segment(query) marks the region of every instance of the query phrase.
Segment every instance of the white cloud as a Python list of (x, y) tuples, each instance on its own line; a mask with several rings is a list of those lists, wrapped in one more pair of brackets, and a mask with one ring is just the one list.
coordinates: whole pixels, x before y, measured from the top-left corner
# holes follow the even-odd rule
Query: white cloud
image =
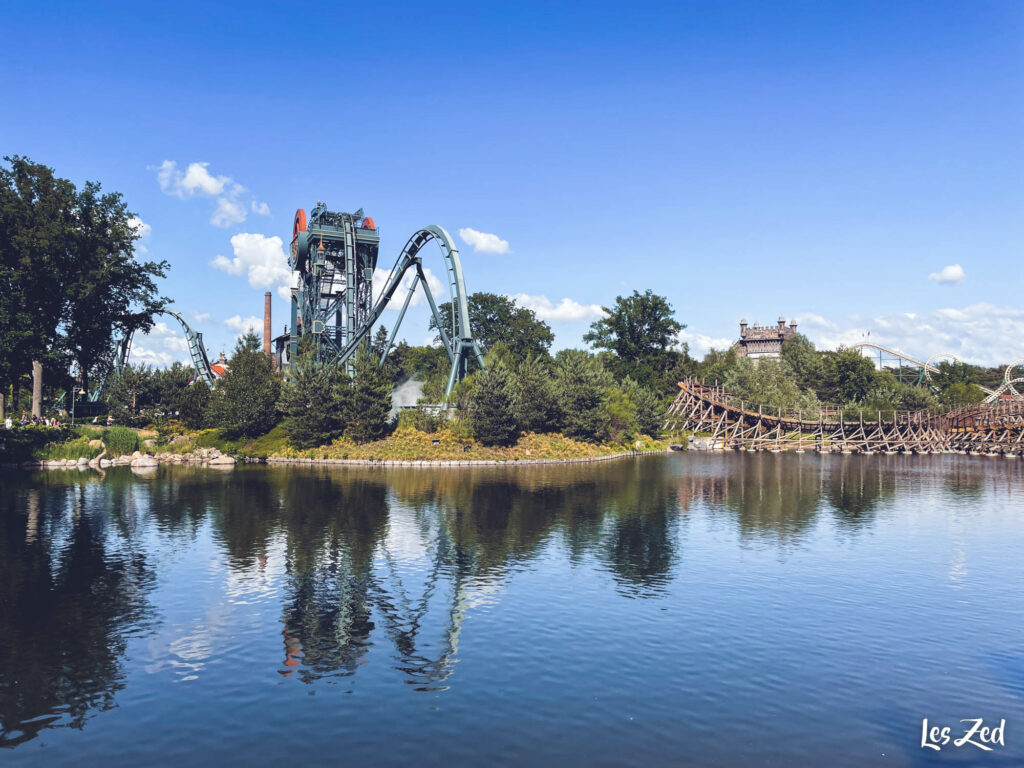
[(820, 348), (831, 349), (869, 341), (905, 353), (922, 360), (939, 353), (952, 353), (966, 362), (984, 365), (1001, 365), (1024, 356), (1024, 309), (998, 307), (985, 302), (961, 308), (950, 308), (918, 313), (903, 312), (871, 317), (849, 315), (841, 322), (826, 321), (822, 324), (799, 328)]
[(198, 323), (206, 322), (210, 320), (212, 316), (210, 313), (192, 312), (191, 314), (194, 320)]
[(288, 265), (281, 238), (277, 236), (270, 237), (254, 233), (239, 233), (230, 238), (234, 253), (234, 259), (219, 255), (210, 263), (215, 268), (234, 275), (247, 275), (250, 287), (266, 289), (276, 287), (279, 295), (287, 299), (295, 278)]
[(689, 352), (694, 357), (702, 357), (712, 348), (721, 351), (729, 349), (736, 340), (722, 337), (714, 337), (685, 329), (678, 334), (678, 338), (680, 342), (688, 344)]
[(245, 221), (249, 208), (257, 215), (270, 216), (269, 205), (252, 197), (246, 188), (226, 175), (214, 175), (208, 170), (209, 162), (190, 162), (183, 172), (174, 160), (164, 160), (155, 170), (161, 190), (167, 194), (182, 199), (186, 199), (198, 196), (216, 198), (216, 208), (209, 221), (215, 226), (228, 227)]
[(136, 334), (133, 340), (131, 351), (131, 362), (137, 364), (147, 364), (159, 367), (169, 367), (175, 360), (189, 365), (191, 361), (187, 341), (177, 321), (172, 324), (164, 321), (157, 321), (147, 334)]
[(136, 240), (135, 249), (141, 253), (148, 253), (148, 248), (140, 241), (146, 238), (151, 234), (152, 227), (137, 216), (132, 216), (129, 220), (129, 226), (135, 234)]
[(509, 242), (500, 238), (494, 234), (481, 232), (471, 228), (459, 228), (459, 237), (467, 244), (473, 247), (474, 252), (503, 254), (509, 252)]
[(262, 317), (252, 316), (243, 317), (237, 314), (224, 320), (224, 325), (237, 332), (239, 337), (250, 331), (262, 335), (263, 321)]
[(226, 197), (222, 197), (217, 199), (217, 206), (210, 220), (211, 225), (222, 227), (228, 227), (236, 223), (240, 223), (246, 219), (246, 213), (243, 207), (236, 202)]
[(189, 164), (184, 172), (178, 169), (176, 161), (166, 160), (157, 169), (157, 177), (159, 185), (165, 193), (182, 198), (190, 197), (199, 194), (213, 196), (222, 194), (229, 185), (235, 185), (229, 176), (212, 176), (207, 169), (209, 163), (194, 162)]
[(584, 305), (570, 298), (562, 298), (557, 305), (543, 295), (532, 296), (520, 293), (510, 296), (520, 306), (532, 310), (540, 320), (554, 322), (565, 322), (594, 320), (602, 317), (605, 313), (601, 306), (594, 304)]
[(929, 280), (942, 284), (959, 284), (965, 279), (965, 272), (960, 264), (946, 265), (938, 272), (934, 272), (929, 275)]
[[(387, 306), (389, 310), (400, 311), (415, 276), (414, 270), (409, 270), (405, 274)], [(423, 269), (428, 285), (436, 303), (441, 303), (447, 293), (446, 288), (440, 279), (435, 276), (429, 268)], [(381, 268), (375, 268), (373, 276), (373, 298), (374, 304), (378, 301), (385, 287), (390, 272)], [(417, 288), (410, 302), (410, 308), (426, 303), (426, 297), (421, 284), (417, 282)]]

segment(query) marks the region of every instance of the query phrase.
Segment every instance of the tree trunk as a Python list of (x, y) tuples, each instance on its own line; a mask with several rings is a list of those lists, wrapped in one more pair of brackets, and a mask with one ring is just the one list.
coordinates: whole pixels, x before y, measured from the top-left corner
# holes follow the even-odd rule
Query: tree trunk
[(5, 419), (5, 395), (4, 391), (0, 391), (0, 423)]
[(39, 361), (32, 361), (32, 368), (33, 385), (32, 392), (32, 415), (41, 418), (42, 414), (43, 373), (42, 363)]

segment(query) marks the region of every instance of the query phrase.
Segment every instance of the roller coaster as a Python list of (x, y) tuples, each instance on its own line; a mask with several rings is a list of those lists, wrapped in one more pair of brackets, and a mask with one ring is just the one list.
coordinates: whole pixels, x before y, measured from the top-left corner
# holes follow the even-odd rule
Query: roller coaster
[[(353, 373), (353, 356), (358, 346), (370, 333), (410, 271), (413, 276), (381, 360), (383, 365), (417, 287), (423, 290), (451, 365), (446, 394), (467, 374), (470, 361), (474, 358), (484, 368), (483, 354), (471, 331), (465, 283), (458, 251), (447, 231), (439, 226), (429, 226), (413, 233), (385, 279), (378, 298), (374, 301), (372, 287), (378, 259), (379, 235), (375, 222), (360, 209), (354, 213), (329, 211), (324, 203), (318, 202), (307, 217), (305, 209), (298, 209), (294, 218), (289, 266), (298, 274), (298, 285), (292, 290), (290, 335), (287, 341), (289, 361), (297, 355), (299, 339), (309, 333), (315, 339), (316, 355), (321, 364), (344, 365)], [(449, 337), (422, 265), (421, 250), (432, 240), (439, 246), (445, 265), (451, 299), (450, 327), (454, 334)]]
[[(365, 340), (411, 271), (413, 280), (405, 285), (406, 294), (379, 364), (383, 365), (417, 289), (422, 288), (451, 365), (445, 394), (467, 375), (472, 358), (484, 369), (483, 351), (472, 335), (465, 282), (458, 250), (447, 231), (439, 226), (428, 226), (414, 233), (400, 253), (385, 280), (376, 302), (373, 297), (373, 279), (377, 266), (379, 235), (375, 222), (360, 210), (355, 213), (332, 212), (320, 201), (307, 218), (305, 210), (299, 208), (294, 217), (289, 265), (298, 275), (298, 284), (291, 292), (291, 322), (289, 332), (280, 340), (288, 355), (278, 354), (279, 367), (284, 368), (297, 356), (299, 340), (307, 333), (315, 340), (316, 357), (322, 365), (343, 365), (354, 374), (353, 356), (360, 343)], [(422, 249), (433, 240), (440, 248), (452, 300), (450, 322), (445, 325), (423, 268)], [(199, 331), (194, 330), (180, 313), (164, 309), (160, 313), (177, 319), (185, 334), (196, 380), (211, 386), (224, 371), (211, 363)], [(111, 376), (119, 378), (129, 361), (134, 332), (130, 332), (115, 343)], [(102, 382), (89, 393), (89, 402), (98, 402), (103, 390)]]
[[(883, 354), (899, 361), (899, 371), (902, 372), (903, 363), (907, 363), (918, 371), (916, 384), (921, 385), (933, 374), (942, 372), (932, 362), (941, 359), (947, 359), (959, 363), (964, 362), (954, 354), (944, 352), (931, 355), (927, 360), (923, 362), (903, 353), (881, 345), (869, 342), (862, 342), (852, 345), (852, 348), (862, 351), (868, 349), (878, 352), (879, 368), (883, 365)], [(985, 403), (992, 403), (1001, 399), (1020, 399), (1024, 397), (1015, 387), (1024, 384), (1024, 359), (1018, 359), (1009, 364), (1004, 371), (1003, 381), (994, 389), (980, 387), (986, 394)]]
[(852, 409), (821, 409), (815, 413), (775, 409), (745, 402), (721, 386), (693, 378), (679, 382), (680, 391), (668, 410), (664, 427), (666, 431), (687, 433), (713, 450), (724, 449), (780, 452), (813, 450), (820, 453), (908, 454), (961, 453), (1016, 458), (1024, 452), (1024, 398), (965, 406), (947, 413), (924, 411), (881, 412)]

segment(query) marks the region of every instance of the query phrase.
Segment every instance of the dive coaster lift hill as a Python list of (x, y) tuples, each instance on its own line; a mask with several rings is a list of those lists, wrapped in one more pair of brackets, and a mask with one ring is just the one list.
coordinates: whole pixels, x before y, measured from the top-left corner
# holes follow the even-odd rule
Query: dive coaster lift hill
[[(483, 354), (471, 331), (465, 283), (458, 251), (447, 231), (440, 226), (432, 225), (419, 230), (412, 235), (394, 263), (375, 303), (373, 299), (373, 276), (378, 260), (379, 234), (374, 221), (360, 210), (355, 213), (329, 212), (320, 201), (307, 217), (305, 210), (299, 209), (295, 214), (289, 266), (299, 274), (298, 284), (292, 291), (290, 334), (277, 340), (279, 364), (283, 367), (282, 350), (287, 342), (289, 361), (296, 356), (300, 336), (311, 333), (315, 340), (317, 357), (322, 365), (345, 365), (350, 374), (354, 372), (352, 358), (360, 342), (367, 337), (409, 272), (413, 272), (412, 280), (380, 361), (383, 366), (417, 287), (422, 287), (451, 365), (445, 393), (449, 395), (455, 384), (467, 375), (471, 356), (484, 368)], [(452, 338), (448, 335), (422, 266), (421, 250), (432, 240), (439, 246), (445, 265), (450, 294)]]
[[(472, 335), (464, 276), (457, 248), (445, 228), (433, 224), (413, 233), (393, 265), (376, 302), (373, 298), (373, 274), (377, 266), (379, 235), (374, 221), (360, 210), (355, 213), (331, 212), (320, 201), (308, 216), (302, 208), (295, 213), (289, 265), (299, 276), (297, 286), (291, 290), (291, 319), (289, 332), (275, 339), (277, 367), (283, 370), (296, 357), (301, 336), (308, 333), (315, 339), (316, 356), (321, 365), (345, 365), (348, 372), (354, 374), (353, 356), (360, 342), (367, 338), (410, 270), (414, 274), (379, 364), (383, 366), (417, 287), (422, 287), (451, 365), (445, 393), (450, 394), (456, 383), (466, 377), (472, 356), (483, 370), (485, 366), (482, 350)], [(453, 336), (449, 336), (423, 269), (421, 251), (430, 241), (437, 242), (444, 260), (450, 292)], [(222, 367), (211, 363), (200, 333), (194, 330), (180, 313), (168, 309), (159, 313), (176, 318), (185, 333), (196, 376), (193, 381), (203, 380), (209, 387), (225, 372)], [(114, 345), (112, 376), (119, 377), (129, 360), (133, 333), (129, 333)], [(89, 402), (98, 403), (103, 388), (101, 383), (89, 395)]]

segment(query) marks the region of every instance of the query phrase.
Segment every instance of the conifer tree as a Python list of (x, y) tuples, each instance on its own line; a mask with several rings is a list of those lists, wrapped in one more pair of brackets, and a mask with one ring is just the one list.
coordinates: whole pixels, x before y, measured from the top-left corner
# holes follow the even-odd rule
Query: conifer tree
[(224, 429), (230, 437), (254, 437), (268, 432), (276, 423), (278, 415), (276, 406), (279, 398), (281, 383), (270, 358), (262, 352), (262, 343), (255, 333), (249, 332), (240, 338), (230, 359), (227, 373), (215, 384), (212, 411), (215, 423)]
[(392, 380), (381, 368), (379, 357), (374, 355), (368, 342), (364, 341), (357, 350), (354, 361), (355, 374), (351, 387), (351, 397), (346, 419), (345, 436), (358, 442), (367, 442), (382, 438), (387, 432), (391, 401)]
[(557, 430), (558, 405), (556, 400), (551, 370), (544, 356), (536, 355), (522, 361), (515, 369), (512, 397), (514, 415), (519, 428), (527, 432), (542, 433)]
[(488, 370), (476, 373), (473, 390), (469, 403), (473, 431), (476, 439), (487, 446), (505, 446), (515, 443), (518, 433), (512, 393), (512, 378), (505, 364), (500, 362), (489, 365)]

